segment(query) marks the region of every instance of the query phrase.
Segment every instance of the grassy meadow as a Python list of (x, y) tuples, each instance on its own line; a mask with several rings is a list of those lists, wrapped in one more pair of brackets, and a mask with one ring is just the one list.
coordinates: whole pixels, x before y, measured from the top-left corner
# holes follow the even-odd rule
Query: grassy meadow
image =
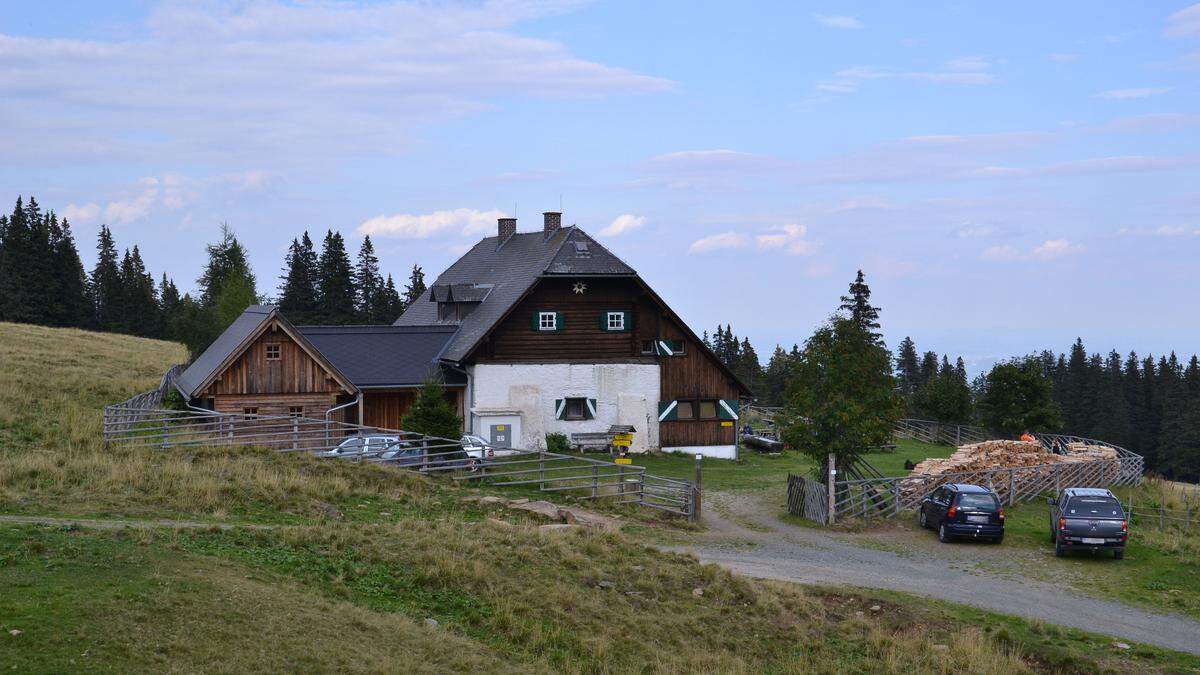
[[(462, 500), (477, 491), (386, 468), (248, 450), (136, 451), (101, 445), (101, 407), (154, 386), (164, 369), (184, 357), (178, 345), (126, 337), (0, 324), (0, 514), (183, 519), (205, 523), (257, 523), (268, 528), (169, 527), (107, 530), (0, 522), (0, 662), (16, 672), (262, 671), (349, 672), (1022, 672), (1173, 671), (1199, 665), (1195, 659), (1150, 648), (1116, 651), (1101, 637), (1045, 630), (1036, 624), (892, 594), (819, 589), (745, 579), (685, 555), (660, 552), (625, 534), (587, 530), (541, 532), (534, 516)], [(776, 480), (769, 458), (754, 458), (753, 473)], [(705, 479), (738, 484), (740, 473), (733, 467), (723, 479), (714, 466)]]

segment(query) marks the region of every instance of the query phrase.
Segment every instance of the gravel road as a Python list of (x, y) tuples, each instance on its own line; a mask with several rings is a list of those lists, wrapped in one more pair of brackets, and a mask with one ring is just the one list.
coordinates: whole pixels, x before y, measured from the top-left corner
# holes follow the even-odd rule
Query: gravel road
[(1019, 566), (1029, 553), (1002, 546), (975, 545), (949, 546), (934, 543), (936, 557), (920, 554), (925, 544), (920, 540), (915, 551), (892, 545), (887, 539), (869, 547), (838, 534), (782, 523), (771, 515), (776, 512), (743, 495), (706, 494), (704, 522), (709, 532), (695, 543), (671, 548), (693, 553), (705, 562), (714, 563), (749, 576), (823, 585), (845, 585), (895, 590), (935, 598), (1185, 652), (1200, 655), (1200, 622), (1183, 616), (1153, 613), (1117, 602), (1088, 597), (1047, 583), (1028, 579), (1017, 572), (1005, 573), (1002, 566), (978, 565), (980, 557)]

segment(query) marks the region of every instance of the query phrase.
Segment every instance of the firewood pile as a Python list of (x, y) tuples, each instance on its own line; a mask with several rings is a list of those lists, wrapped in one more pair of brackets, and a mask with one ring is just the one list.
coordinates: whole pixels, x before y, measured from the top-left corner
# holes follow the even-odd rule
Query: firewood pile
[[(1015, 489), (1021, 492), (1054, 474), (1048, 465), (1077, 463), (1119, 459), (1117, 451), (1111, 447), (1081, 443), (1072, 443), (1067, 446), (1068, 454), (1058, 454), (1048, 451), (1040, 443), (1005, 440), (990, 440), (961, 446), (948, 458), (931, 458), (918, 463), (912, 471), (912, 476), (981, 473), (979, 477), (970, 481), (983, 480), (985, 472), (1024, 467), (1047, 467), (1018, 472), (1013, 478)], [(918, 498), (950, 479), (922, 479), (914, 478), (900, 483), (901, 491), (907, 499)], [(1003, 479), (994, 486), (1002, 491), (1008, 491), (1007, 479)], [(1114, 463), (1112, 467), (1103, 469), (1103, 473), (1119, 472), (1120, 464)]]

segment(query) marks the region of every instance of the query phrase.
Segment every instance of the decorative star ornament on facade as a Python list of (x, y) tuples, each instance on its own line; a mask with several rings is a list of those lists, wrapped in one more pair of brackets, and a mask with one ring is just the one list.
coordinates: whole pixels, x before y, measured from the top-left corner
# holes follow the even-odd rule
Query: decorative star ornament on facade
[(586, 292), (587, 286), (585, 282), (579, 281), (574, 283), (573, 288), (572, 286), (573, 293), (582, 295)]

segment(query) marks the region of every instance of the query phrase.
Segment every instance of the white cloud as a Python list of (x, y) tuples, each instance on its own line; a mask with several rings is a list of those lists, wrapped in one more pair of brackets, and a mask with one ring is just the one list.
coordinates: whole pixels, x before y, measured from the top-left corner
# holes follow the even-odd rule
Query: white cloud
[(1047, 240), (1027, 252), (1022, 251), (1010, 244), (1006, 244), (989, 247), (982, 252), (980, 257), (985, 260), (1001, 262), (1032, 261), (1030, 260), (1047, 261), (1052, 260), (1076, 253), (1083, 249), (1082, 245), (1071, 242), (1064, 238)]
[(1174, 36), (1200, 36), (1200, 3), (1197, 3), (1171, 14), (1167, 20), (1166, 34)]
[(93, 222), (101, 214), (101, 207), (92, 201), (86, 204), (78, 205), (71, 203), (63, 210), (63, 216), (67, 221), (80, 224)]
[(1089, 129), (1095, 131), (1134, 132), (1158, 132), (1173, 131), (1190, 127), (1200, 125), (1200, 114), (1184, 113), (1152, 113), (1141, 115), (1114, 119), (1109, 122)]
[(827, 15), (818, 13), (813, 15), (814, 20), (823, 25), (829, 27), (841, 29), (862, 29), (866, 27), (860, 20), (854, 17), (843, 15)]
[(736, 248), (741, 248), (745, 246), (747, 242), (745, 235), (730, 231), (712, 235), (696, 240), (689, 247), (688, 254), (701, 254), (723, 249)]
[(948, 61), (943, 64), (943, 69), (955, 71), (980, 71), (990, 69), (991, 63), (982, 57), (976, 56), (970, 56), (953, 59)]
[(834, 73), (833, 78), (821, 80), (815, 85), (818, 91), (829, 93), (850, 93), (858, 90), (862, 83), (869, 81), (892, 79), (932, 82), (938, 84), (967, 85), (984, 85), (994, 83), (997, 78), (989, 71), (992, 64), (982, 57), (969, 56), (948, 60), (935, 70), (910, 70), (872, 66), (856, 66), (842, 69)]
[(380, 215), (369, 219), (360, 224), (356, 230), (357, 234), (406, 239), (423, 239), (455, 230), (462, 235), (476, 235), (491, 231), (495, 228), (497, 219), (506, 216), (499, 210), (482, 211), (466, 208), (457, 209), (436, 211), (426, 214), (397, 214), (389, 216)]
[[(276, 163), (389, 154), (406, 150), (417, 127), (485, 110), (499, 100), (524, 97), (577, 98), (663, 91), (675, 86), (671, 81), (577, 57), (561, 42), (522, 36), (515, 31), (521, 22), (572, 9), (578, 2), (531, 3), (517, 0), (474, 3), (381, 2), (380, 3), (257, 1), (232, 3), (166, 2), (153, 9), (144, 24), (131, 27), (127, 37), (76, 39), (0, 35), (0, 101), (35, 101), (36, 105), (6, 106), (0, 138), (8, 162), (25, 158), (79, 162), (171, 158), (178, 162), (219, 161), (231, 165), (268, 156)], [(79, 121), (78, 110), (88, 110), (86, 124)]]
[(1052, 53), (1047, 57), (1052, 61), (1058, 63), (1071, 63), (1078, 62), (1081, 58), (1080, 54), (1061, 52), (1055, 52), (1057, 53)]
[(196, 199), (197, 192), (193, 182), (177, 174), (167, 173), (160, 177), (144, 177), (138, 181), (138, 188), (123, 198), (108, 202), (103, 210), (103, 219), (109, 224), (127, 224), (146, 218), (156, 208), (175, 210)]
[(996, 234), (997, 230), (994, 226), (988, 225), (965, 224), (955, 231), (955, 235), (960, 238), (982, 238), (991, 236)]
[(1147, 87), (1143, 88), (1134, 88), (1110, 90), (1095, 94), (1094, 98), (1117, 100), (1123, 100), (1140, 99), (1163, 94), (1168, 92), (1171, 88), (1161, 87)]
[(642, 216), (636, 216), (632, 214), (622, 214), (616, 218), (607, 226), (598, 233), (603, 236), (617, 236), (641, 227), (646, 222), (646, 218)]
[(807, 226), (800, 224), (787, 224), (772, 229), (766, 233), (756, 235), (755, 239), (759, 249), (779, 249), (791, 255), (810, 255), (816, 251), (816, 245), (802, 238), (807, 234)]
[(1200, 236), (1200, 228), (1177, 225), (1163, 225), (1156, 228), (1147, 228), (1143, 227), (1133, 228), (1123, 228), (1118, 231), (1118, 235), (1126, 235), (1149, 236), (1173, 238), (1182, 237)]
[(1082, 245), (1072, 243), (1066, 239), (1055, 239), (1053, 240), (1047, 240), (1040, 245), (1034, 248), (1032, 252), (1033, 257), (1043, 260), (1049, 260), (1075, 253), (1082, 250)]
[(1007, 244), (990, 247), (984, 250), (981, 255), (984, 260), (999, 261), (1005, 261), (1016, 260), (1021, 257), (1019, 251), (1014, 247)]

